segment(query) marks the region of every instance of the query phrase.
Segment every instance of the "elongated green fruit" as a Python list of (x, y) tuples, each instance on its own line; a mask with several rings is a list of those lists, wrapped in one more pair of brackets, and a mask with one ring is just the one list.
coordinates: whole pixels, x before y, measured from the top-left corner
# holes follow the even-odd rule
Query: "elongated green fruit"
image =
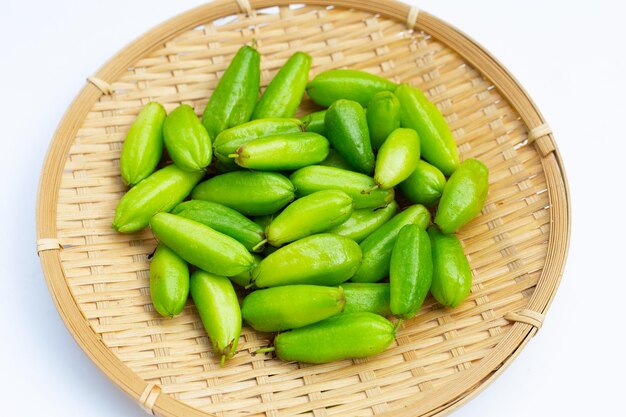
[(156, 311), (164, 317), (173, 317), (181, 313), (187, 301), (189, 290), (189, 269), (187, 263), (174, 252), (165, 246), (161, 244), (157, 247), (150, 263), (150, 292), (152, 303)]
[(422, 204), (427, 207), (431, 207), (437, 203), (443, 191), (446, 181), (445, 177), (441, 171), (432, 165), (424, 161), (420, 160), (412, 174), (399, 185), (401, 192), (412, 202), (418, 204)]
[(223, 130), (246, 122), (250, 119), (258, 98), (260, 79), (260, 59), (258, 51), (252, 47), (246, 45), (240, 48), (226, 70), (212, 94), (203, 113), (202, 122), (210, 136), (214, 138)]
[(242, 307), (242, 315), (244, 320), (256, 330), (266, 332), (272, 332), (298, 328), (320, 321), (339, 313), (343, 310), (345, 301), (341, 287), (329, 287), (313, 285), (290, 285), (254, 291), (243, 300)]
[(242, 287), (249, 287), (252, 283), (252, 272), (257, 265), (261, 262), (263, 258), (257, 253), (252, 254), (253, 258), (253, 267), (249, 270), (236, 275), (230, 276), (229, 279), (234, 283)]
[(172, 250), (188, 262), (208, 272), (225, 276), (233, 276), (251, 269), (254, 263), (253, 257), (242, 244), (229, 236), (216, 231), (201, 223), (177, 215), (166, 213), (160, 213), (151, 218), (150, 225), (153, 232), (159, 241), (166, 245)]
[(317, 112), (311, 113), (299, 119), (304, 125), (306, 132), (314, 132), (325, 136), (325, 129), (324, 122), (326, 110), (322, 110)]
[(361, 358), (378, 354), (385, 350), (393, 341), (395, 337), (395, 327), (391, 322), (377, 314), (365, 312), (358, 312), (333, 316), (325, 320), (300, 328), (278, 334), (274, 341), (276, 355), (282, 360), (320, 364), (348, 358)]
[(430, 289), (433, 273), (433, 264), (430, 241), (428, 233), (417, 225), (411, 224), (403, 227), (400, 231), (393, 249), (390, 265), (390, 307), (393, 314), (398, 318), (407, 319), (413, 318), (421, 306)]
[(437, 301), (444, 306), (449, 307), (455, 307), (462, 303), (470, 292), (472, 283), (472, 273), (468, 262), (459, 239), (455, 236), (442, 233), (436, 227), (432, 226), (427, 230), (431, 241), (433, 264), (433, 277), (430, 291)]
[(363, 106), (367, 106), (373, 96), (380, 91), (395, 91), (397, 84), (376, 75), (361, 71), (360, 70), (331, 70), (320, 73), (307, 85), (306, 91), (313, 101), (325, 107), (329, 107), (331, 104), (340, 99), (346, 99), (355, 101)]
[(247, 216), (257, 216), (275, 213), (294, 199), (294, 187), (287, 177), (277, 173), (246, 171), (237, 171), (220, 175), (203, 182), (194, 188), (192, 192), (192, 199), (196, 199), (216, 202), (236, 210)]
[(125, 184), (132, 187), (153, 173), (161, 158), (163, 146), (163, 134), (162, 136), (163, 123), (166, 117), (166, 112), (161, 104), (154, 102), (148, 102), (140, 112), (127, 133), (122, 149), (120, 160), (120, 170), (122, 178)]
[(344, 313), (365, 312), (370, 312), (383, 316), (387, 316), (391, 314), (390, 305), (390, 287), (388, 283), (353, 283), (347, 282), (340, 285), (344, 292), (345, 302)]
[(452, 233), (456, 231), (475, 217), (481, 211), (488, 192), (488, 170), (486, 166), (478, 160), (472, 159), (468, 159), (463, 162), (458, 169), (454, 172), (445, 185), (434, 221), (444, 233)]
[(340, 224), (328, 230), (328, 233), (332, 233), (347, 237), (359, 243), (384, 224), (395, 215), (398, 207), (397, 202), (393, 201), (383, 208), (373, 210), (367, 209), (355, 210), (347, 220)]
[(338, 190), (343, 191), (352, 197), (356, 209), (384, 207), (394, 199), (394, 193), (393, 189), (387, 190), (378, 189), (373, 178), (360, 173), (353, 172), (333, 167), (314, 165), (299, 169), (289, 177), (296, 189), (296, 196), (301, 197), (322, 190)]
[(317, 165), (328, 166), (342, 169), (351, 171), (353, 169), (351, 165), (335, 150), (331, 148), (328, 155), (326, 159)]
[(391, 255), (399, 232), (402, 227), (408, 224), (416, 224), (423, 229), (427, 227), (430, 220), (430, 214), (424, 206), (418, 205), (414, 205), (407, 208), (403, 211), (397, 214), (390, 220), (371, 234), (364, 240), (360, 244), (363, 255), (363, 259), (361, 265), (356, 273), (352, 278), (352, 282), (378, 282), (389, 274)]
[(317, 234), (299, 240), (281, 248), (267, 256), (253, 271), (254, 284), (260, 288), (287, 285), (305, 284), (320, 285), (337, 285), (349, 279), (355, 272), (359, 266), (361, 259), (361, 251), (358, 245), (350, 239), (332, 234)]
[(242, 319), (238, 299), (232, 284), (228, 278), (211, 274), (201, 270), (197, 270), (192, 275), (190, 281), (191, 294), (205, 329), (212, 343), (214, 355), (221, 358), (220, 363), (224, 365), (225, 360), (229, 359), (235, 354), (241, 331)]
[(217, 231), (227, 235), (235, 239), (241, 243), (250, 251), (262, 251), (265, 237), (264, 230), (254, 222), (235, 210), (220, 204), (208, 201), (198, 200), (192, 200), (182, 203), (175, 207), (171, 213), (190, 219), (208, 226)]
[(373, 96), (368, 105), (366, 117), (367, 119), (371, 143), (373, 149), (379, 149), (390, 134), (396, 129), (400, 127), (400, 104), (396, 96), (391, 91), (381, 91)]
[(375, 160), (369, 137), (369, 133), (365, 113), (360, 104), (354, 101), (346, 100), (338, 100), (330, 106), (325, 115), (325, 128), (326, 136), (334, 149), (354, 168), (358, 171), (369, 175), (374, 171)]
[(218, 134), (214, 142), (214, 149), (216, 158), (228, 168), (231, 170), (240, 169), (229, 156), (234, 153), (242, 146), (256, 139), (268, 136), (290, 133), (302, 132), (304, 129), (302, 122), (297, 119), (266, 118), (251, 121), (225, 130)]
[(181, 105), (171, 112), (167, 117), (164, 123), (163, 128), (164, 142), (169, 155), (174, 163), (180, 168), (186, 171), (197, 171), (204, 170), (210, 163), (212, 159), (212, 150), (211, 139), (206, 130), (201, 124), (192, 107), (188, 105)]
[(270, 245), (279, 247), (286, 243), (294, 241), (313, 234), (322, 232), (347, 220), (353, 212), (353, 201), (351, 197), (342, 191), (332, 190), (324, 190), (303, 197), (288, 205), (272, 222), (266, 229), (267, 237)]
[(157, 171), (128, 191), (121, 199), (117, 207), (112, 227), (120, 233), (130, 233), (139, 231), (148, 225), (151, 217), (157, 213), (170, 210), (182, 201), (191, 191), (204, 175), (202, 172), (190, 172), (184, 171), (174, 165), (170, 165)]
[(398, 128), (391, 133), (387, 139), (382, 145), (378, 154), (376, 162), (375, 174), (374, 179), (381, 189), (388, 189), (393, 187), (400, 183), (410, 176), (415, 169), (420, 159), (420, 142), (418, 134), (412, 129)]
[(263, 95), (255, 107), (252, 117), (254, 119), (273, 117), (293, 117), (302, 99), (308, 80), (309, 71), (311, 66), (312, 60), (311, 56), (303, 52), (296, 52), (289, 59), (272, 80), (267, 87)]
[(270, 136), (256, 139), (240, 147), (235, 154), (231, 155), (238, 165), (245, 168), (268, 171), (294, 170), (323, 161), (328, 156), (329, 144), (326, 138), (318, 134), (310, 132), (302, 132)]
[(421, 154), (423, 158), (443, 172), (447, 176), (451, 175), (459, 165), (459, 158), (456, 144), (449, 128), (443, 116), (434, 104), (430, 102), (420, 90), (404, 84), (395, 89), (395, 94), (400, 102), (400, 118), (402, 126), (416, 130), (419, 135), (421, 143)]

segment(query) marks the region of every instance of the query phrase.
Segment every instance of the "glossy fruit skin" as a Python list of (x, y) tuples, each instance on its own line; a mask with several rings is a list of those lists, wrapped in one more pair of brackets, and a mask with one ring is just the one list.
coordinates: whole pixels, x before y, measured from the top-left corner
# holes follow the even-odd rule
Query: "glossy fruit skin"
[(173, 209), (171, 213), (190, 219), (208, 226), (217, 231), (227, 235), (235, 239), (244, 245), (248, 251), (263, 251), (263, 246), (258, 246), (265, 238), (265, 234), (263, 228), (237, 211), (218, 203), (201, 200), (190, 200), (180, 204)]
[(302, 132), (304, 128), (303, 124), (300, 120), (291, 118), (264, 118), (250, 121), (246, 123), (227, 129), (218, 134), (214, 141), (214, 148), (215, 156), (224, 166), (230, 170), (236, 170), (240, 169), (229, 156), (234, 153), (242, 146), (256, 139), (268, 136), (290, 133)]
[(303, 52), (295, 52), (288, 60), (278, 72), (269, 84), (256, 106), (252, 115), (252, 119), (257, 119), (271, 117), (293, 117), (302, 99), (308, 80), (309, 71), (311, 66), (312, 60), (311, 56)]
[(353, 211), (352, 215), (347, 220), (328, 230), (328, 233), (332, 233), (347, 237), (359, 243), (394, 216), (398, 208), (397, 202), (393, 201), (386, 206), (375, 210), (369, 209), (362, 209)]
[(432, 207), (438, 202), (440, 198), (446, 183), (446, 179), (442, 172), (432, 165), (422, 160), (420, 160), (412, 174), (399, 185), (402, 194), (412, 202), (417, 204), (421, 204), (427, 207)]
[(472, 279), (472, 274), (471, 269), (460, 242), (456, 236), (442, 233), (434, 226), (430, 226), (428, 232), (431, 241), (433, 264), (433, 278), (430, 291), (437, 301), (445, 307), (455, 307), (462, 303), (471, 291)]
[(320, 233), (344, 222), (351, 216), (353, 209), (353, 201), (351, 197), (342, 191), (332, 190), (324, 190), (303, 197), (291, 203), (270, 223), (265, 232), (270, 245), (278, 247), (313, 234)]
[(164, 317), (173, 317), (181, 313), (186, 303), (189, 292), (189, 269), (187, 263), (175, 253), (164, 245), (159, 244), (152, 258), (150, 264), (150, 294), (153, 306), (158, 313)]
[(157, 171), (128, 191), (121, 199), (117, 206), (112, 227), (120, 233), (130, 233), (139, 231), (148, 225), (151, 217), (157, 213), (170, 210), (182, 201), (205, 174), (201, 172), (190, 172), (184, 171), (174, 165), (170, 165)]
[(324, 122), (326, 110), (322, 110), (317, 112), (311, 113), (299, 119), (304, 125), (305, 131), (310, 132), (314, 132), (319, 134), (325, 136), (325, 129)]
[(163, 129), (164, 143), (169, 155), (174, 163), (180, 168), (186, 171), (202, 171), (211, 163), (212, 157), (212, 148), (211, 139), (206, 130), (200, 122), (193, 108), (188, 105), (181, 105), (171, 112), (167, 117), (163, 125)]
[(481, 211), (488, 192), (488, 170), (486, 166), (478, 160), (472, 159), (466, 159), (452, 175), (444, 187), (434, 221), (444, 233), (453, 233), (478, 215)]
[(329, 144), (326, 138), (316, 133), (310, 132), (299, 132), (263, 137), (252, 141), (240, 147), (236, 152), (235, 163), (244, 168), (267, 171), (275, 171), (294, 170), (323, 161), (328, 156)]
[(394, 192), (392, 189), (388, 190), (381, 190), (377, 188), (374, 179), (363, 174), (333, 167), (317, 165), (313, 165), (296, 170), (290, 177), (290, 179), (295, 187), (297, 196), (301, 197), (318, 191), (331, 189), (343, 191), (352, 197), (354, 202), (354, 209), (360, 209), (384, 207), (394, 199)]
[(154, 102), (150, 102), (144, 106), (131, 126), (126, 136), (122, 149), (120, 157), (120, 172), (124, 183), (132, 187), (153, 173), (157, 166), (162, 156), (163, 144), (163, 123), (166, 118), (166, 112), (161, 104)]
[(433, 273), (433, 264), (430, 241), (428, 233), (417, 225), (411, 224), (403, 227), (399, 233), (392, 252), (390, 267), (390, 307), (393, 314), (397, 317), (403, 319), (410, 319), (414, 317), (421, 306), (430, 289)]
[(390, 91), (382, 91), (374, 95), (367, 106), (367, 111), (366, 115), (372, 148), (378, 150), (389, 135), (395, 130), (400, 127), (400, 104), (396, 96)]
[(278, 334), (274, 341), (276, 354), (281, 360), (320, 364), (348, 358), (361, 358), (378, 354), (385, 350), (393, 341), (395, 337), (395, 327), (390, 321), (379, 315), (367, 312), (352, 313), (335, 315), (327, 319), (301, 328)]
[(343, 309), (345, 302), (342, 287), (331, 287), (312, 285), (290, 285), (253, 291), (243, 300), (242, 309), (243, 319), (256, 330), (266, 332), (282, 331), (302, 327), (325, 319), (340, 313)]
[(419, 135), (421, 143), (421, 157), (438, 168), (447, 176), (451, 175), (459, 165), (459, 159), (457, 147), (448, 125), (443, 116), (436, 106), (427, 99), (421, 90), (402, 83), (394, 92), (400, 102), (400, 118), (402, 127), (414, 129)]
[(420, 160), (420, 142), (418, 134), (413, 129), (399, 128), (392, 132), (381, 146), (377, 156), (374, 179), (381, 189), (389, 189), (399, 184), (411, 175)]
[(252, 272), (256, 266), (260, 263), (263, 258), (259, 255), (253, 252), (253, 265), (251, 269), (243, 272), (239, 274), (228, 277), (233, 283), (241, 287), (246, 287), (252, 284)]
[(375, 159), (369, 137), (369, 132), (365, 112), (358, 102), (343, 99), (335, 101), (328, 109), (325, 116), (325, 133), (328, 140), (334, 149), (356, 170), (362, 173), (370, 175), (374, 172)]
[(390, 287), (389, 283), (355, 283), (347, 282), (340, 285), (344, 292), (345, 302), (344, 313), (364, 312), (369, 312), (383, 316), (387, 316), (391, 314), (390, 305)]
[(350, 171), (354, 168), (334, 149), (330, 148), (329, 153), (326, 159), (318, 164), (317, 165), (334, 167)]
[(210, 273), (226, 276), (233, 276), (251, 269), (254, 263), (252, 256), (241, 243), (231, 237), (216, 231), (205, 225), (183, 217), (168, 213), (159, 213), (151, 219), (150, 224), (153, 232), (160, 242), (164, 244), (188, 262)]
[(351, 280), (354, 282), (377, 282), (389, 275), (391, 257), (392, 251), (397, 239), (397, 237), (402, 227), (408, 224), (417, 224), (420, 228), (424, 229), (428, 226), (430, 219), (430, 214), (424, 206), (418, 205), (409, 206), (409, 207), (397, 214), (390, 220), (371, 234), (364, 240), (360, 244), (363, 255), (363, 259), (361, 265), (356, 273)]
[(355, 101), (363, 106), (367, 106), (373, 96), (380, 91), (394, 91), (398, 85), (386, 79), (366, 72), (355, 70), (340, 69), (325, 71), (319, 74), (307, 85), (306, 91), (313, 101), (322, 106), (327, 107), (339, 99), (346, 99)]
[(257, 102), (259, 92), (260, 76), (260, 57), (258, 51), (252, 47), (245, 45), (239, 49), (213, 91), (203, 113), (202, 122), (211, 138), (215, 138), (220, 132), (226, 129), (249, 121)]
[(197, 185), (192, 192), (192, 199), (211, 201), (225, 205), (247, 216), (258, 216), (272, 214), (279, 210), (293, 200), (295, 190), (293, 185), (288, 178), (278, 173), (249, 171), (236, 171), (223, 174), (212, 178)]
[(356, 272), (361, 260), (361, 251), (358, 244), (347, 238), (331, 234), (317, 234), (296, 241), (277, 250), (266, 257), (253, 271), (254, 284), (259, 288), (303, 284), (332, 286), (347, 281)]
[(212, 274), (198, 269), (192, 275), (190, 281), (190, 292), (205, 329), (212, 343), (214, 355), (221, 357), (221, 365), (223, 366), (225, 360), (230, 358), (235, 354), (241, 330), (242, 323), (241, 312), (236, 294), (231, 282), (228, 278)]

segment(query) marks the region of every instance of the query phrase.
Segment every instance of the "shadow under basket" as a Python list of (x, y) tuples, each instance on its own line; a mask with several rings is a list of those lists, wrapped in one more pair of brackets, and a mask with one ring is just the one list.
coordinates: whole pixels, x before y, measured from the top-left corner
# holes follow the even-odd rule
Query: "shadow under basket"
[[(51, 143), (41, 175), (37, 217), (37, 248), (50, 292), (67, 327), (83, 350), (111, 380), (149, 412), (167, 417), (264, 415), (355, 416), (382, 415), (432, 416), (446, 414), (485, 388), (517, 355), (541, 325), (562, 276), (569, 241), (570, 203), (562, 162), (551, 131), (534, 104), (507, 70), (471, 39), (431, 15), (395, 1), (315, 0), (300, 4), (279, 0), (219, 0), (175, 17), (142, 36), (110, 60), (86, 84), (64, 116)], [(162, 319), (152, 308), (149, 292), (148, 256), (157, 245), (149, 229), (125, 236), (110, 228), (116, 205), (125, 190), (119, 174), (119, 155), (126, 132), (143, 105), (158, 100), (170, 111), (182, 103), (193, 105), (199, 115), (238, 47), (255, 39), (261, 56), (261, 83), (264, 87), (291, 54), (299, 49), (313, 55), (312, 76), (332, 68), (360, 69), (421, 88), (443, 113), (449, 123), (463, 159), (478, 158), (490, 169), (490, 191), (482, 213), (458, 233), (469, 259), (474, 278), (471, 294), (460, 307), (445, 310), (429, 296), (415, 319), (404, 322), (395, 341), (384, 353), (365, 359), (339, 361), (323, 365), (280, 362), (269, 354), (251, 354), (269, 343), (269, 336), (244, 326), (236, 356), (221, 369), (192, 303), (175, 319)], [(305, 96), (298, 115), (318, 109)]]

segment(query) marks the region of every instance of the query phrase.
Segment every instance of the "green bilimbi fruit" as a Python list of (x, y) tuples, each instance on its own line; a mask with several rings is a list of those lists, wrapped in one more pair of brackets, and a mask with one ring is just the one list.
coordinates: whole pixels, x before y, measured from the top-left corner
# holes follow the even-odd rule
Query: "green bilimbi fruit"
[(301, 121), (297, 119), (284, 118), (265, 118), (251, 121), (225, 130), (218, 134), (213, 145), (216, 158), (220, 163), (224, 164), (224, 168), (231, 170), (240, 169), (229, 156), (234, 153), (242, 146), (256, 139), (269, 136), (291, 133), (303, 132), (304, 127)]
[(403, 226), (410, 224), (415, 224), (424, 229), (428, 226), (430, 219), (430, 214), (424, 206), (420, 205), (414, 205), (407, 208), (403, 211), (397, 214), (390, 220), (371, 234), (364, 240), (360, 244), (363, 255), (363, 259), (357, 272), (352, 278), (352, 282), (378, 282), (389, 274), (392, 251), (399, 233)]
[(260, 79), (260, 57), (258, 51), (253, 47), (246, 45), (240, 48), (219, 81), (208, 102), (202, 116), (202, 122), (211, 138), (215, 138), (223, 130), (246, 122), (250, 119), (258, 99)]
[(150, 262), (150, 292), (152, 303), (156, 311), (164, 317), (173, 317), (181, 313), (187, 301), (189, 290), (189, 269), (187, 263), (175, 253), (164, 245), (160, 244), (157, 248)]
[(325, 319), (341, 312), (345, 303), (342, 287), (331, 287), (312, 285), (289, 285), (254, 291), (244, 298), (242, 305), (242, 315), (244, 320), (256, 330), (266, 332), (274, 332), (302, 327)]
[(452, 233), (456, 231), (475, 217), (481, 211), (488, 192), (488, 170), (486, 166), (478, 160), (473, 159), (469, 159), (464, 161), (449, 179), (444, 188), (442, 194), (434, 221), (444, 233)]
[(446, 307), (455, 307), (462, 303), (470, 292), (472, 283), (472, 273), (467, 259), (464, 253), (463, 248), (458, 238), (453, 235), (444, 234), (435, 227), (432, 226), (427, 230), (431, 241), (433, 264), (433, 277), (430, 290), (432, 294), (439, 303)]
[(374, 171), (375, 159), (371, 145), (365, 112), (358, 102), (347, 100), (336, 100), (327, 111), (325, 117), (325, 132), (329, 142), (336, 151), (354, 168), (358, 171), (369, 175)]
[(428, 207), (432, 207), (438, 202), (446, 183), (446, 178), (440, 170), (424, 161), (420, 160), (412, 174), (399, 185), (402, 194), (412, 202), (418, 204), (422, 204)]
[(163, 125), (164, 142), (169, 155), (174, 163), (180, 168), (186, 171), (197, 171), (204, 170), (210, 163), (212, 159), (212, 150), (211, 139), (206, 130), (201, 124), (192, 107), (188, 105), (181, 105), (171, 112), (167, 117)]
[(272, 80), (267, 87), (263, 95), (257, 104), (252, 115), (252, 119), (272, 117), (293, 117), (302, 99), (307, 83), (312, 60), (311, 56), (303, 52), (296, 52), (289, 59)]
[(322, 110), (317, 112), (311, 113), (299, 119), (304, 125), (305, 131), (317, 133), (325, 136), (325, 129), (324, 122), (326, 110)]
[(216, 231), (201, 223), (176, 215), (168, 213), (158, 213), (151, 219), (150, 224), (153, 232), (159, 241), (164, 244), (188, 262), (208, 272), (225, 276), (234, 276), (251, 269), (254, 263), (253, 257), (241, 243), (231, 237)]
[(377, 187), (373, 178), (363, 174), (333, 167), (317, 165), (300, 168), (289, 177), (295, 187), (297, 196), (301, 197), (318, 191), (331, 189), (343, 191), (352, 197), (354, 202), (354, 209), (360, 209), (384, 207), (394, 199), (394, 193), (393, 189), (387, 190), (382, 190)]
[(328, 156), (329, 144), (327, 138), (312, 132), (303, 132), (270, 136), (256, 139), (242, 146), (234, 153), (229, 155), (241, 167), (258, 170), (271, 171), (294, 170), (323, 161)]
[(344, 313), (365, 312), (370, 312), (383, 316), (387, 316), (391, 314), (390, 305), (390, 285), (387, 283), (347, 283), (340, 284), (344, 291), (345, 302)]
[(393, 91), (397, 88), (396, 84), (384, 78), (366, 72), (355, 70), (341, 69), (339, 70), (331, 70), (320, 73), (307, 85), (306, 91), (313, 101), (325, 107), (329, 107), (331, 104), (340, 99), (346, 99), (355, 101), (366, 107), (375, 94), (381, 91)]
[(395, 90), (395, 94), (400, 102), (400, 120), (403, 127), (414, 129), (419, 135), (421, 143), (421, 157), (438, 168), (447, 176), (451, 175), (459, 165), (459, 158), (456, 144), (447, 123), (438, 108), (426, 98), (423, 92), (404, 83)]
[(201, 183), (192, 190), (192, 199), (196, 199), (216, 202), (236, 210), (247, 216), (260, 216), (274, 213), (282, 208), (294, 199), (294, 186), (286, 177), (278, 173), (247, 171), (236, 171), (217, 176)]
[(378, 354), (384, 351), (395, 339), (396, 326), (382, 316), (367, 312), (358, 312), (356, 313), (340, 314), (307, 326), (278, 334), (274, 339), (274, 348), (258, 350), (262, 352), (275, 350), (277, 357), (285, 361), (294, 361), (319, 364), (350, 358), (361, 358)]
[(400, 183), (410, 176), (415, 169), (420, 159), (420, 142), (418, 134), (412, 129), (398, 128), (392, 132), (380, 148), (377, 158), (374, 178), (378, 186), (382, 189), (389, 189)]
[(351, 216), (347, 220), (336, 226), (328, 230), (328, 233), (332, 233), (347, 237), (359, 243), (394, 216), (398, 208), (397, 202), (393, 201), (385, 207), (373, 210), (371, 209), (362, 209), (353, 211)]
[(396, 129), (400, 127), (400, 104), (396, 96), (391, 91), (381, 91), (373, 96), (368, 105), (366, 117), (367, 119), (371, 143), (373, 149), (379, 149), (390, 134)]
[(359, 267), (361, 259), (361, 251), (358, 245), (350, 239), (332, 234), (317, 234), (296, 241), (277, 250), (266, 257), (253, 271), (254, 284), (258, 288), (300, 284), (323, 285), (329, 286), (336, 285), (348, 280)]
[(128, 191), (118, 203), (112, 227), (120, 233), (129, 233), (139, 231), (148, 225), (151, 217), (157, 213), (170, 210), (182, 201), (191, 191), (196, 184), (200, 181), (204, 174), (203, 172), (190, 172), (184, 171), (174, 165), (170, 165), (157, 171)]
[(161, 158), (163, 146), (163, 123), (166, 117), (166, 112), (161, 104), (154, 102), (150, 102), (144, 106), (130, 128), (126, 136), (122, 149), (120, 160), (120, 170), (122, 178), (125, 184), (132, 187), (153, 173)]
[(411, 224), (403, 227), (400, 231), (393, 249), (390, 265), (390, 307), (393, 314), (398, 318), (407, 319), (413, 318), (421, 306), (430, 289), (433, 273), (433, 264), (430, 241), (428, 233), (417, 225)]
[(309, 195), (296, 200), (285, 208), (272, 222), (266, 229), (266, 234), (270, 245), (277, 247), (313, 234), (325, 231), (336, 225), (341, 224), (349, 218), (353, 210), (353, 201), (351, 197), (342, 191), (332, 190), (324, 190)]
[(253, 267), (249, 270), (236, 275), (230, 276), (229, 279), (234, 283), (242, 287), (249, 287), (252, 283), (252, 272), (257, 265), (261, 262), (263, 258), (257, 254), (252, 254), (254, 262)]
[(228, 278), (212, 274), (198, 269), (192, 275), (190, 281), (190, 288), (192, 297), (205, 329), (212, 343), (214, 355), (220, 357), (221, 366), (235, 354), (241, 331), (242, 321), (241, 312), (237, 296), (232, 284)]
[(265, 238), (264, 229), (254, 222), (235, 210), (220, 204), (208, 201), (198, 200), (191, 200), (182, 203), (175, 207), (171, 213), (187, 218), (206, 225), (217, 231), (232, 237), (241, 243), (250, 251), (262, 251)]
[(326, 159), (317, 165), (328, 166), (342, 169), (351, 171), (353, 169), (351, 165), (335, 150), (331, 148), (328, 155)]

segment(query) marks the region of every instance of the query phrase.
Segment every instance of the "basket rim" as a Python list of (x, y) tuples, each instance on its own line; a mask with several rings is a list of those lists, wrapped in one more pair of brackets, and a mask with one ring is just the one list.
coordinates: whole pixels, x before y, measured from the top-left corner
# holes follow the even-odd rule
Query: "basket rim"
[[(538, 128), (541, 133), (534, 138), (546, 179), (550, 208), (550, 229), (546, 262), (527, 308), (544, 315), (550, 306), (562, 277), (570, 240), (571, 214), (570, 195), (562, 159), (552, 133), (547, 129), (545, 120), (532, 100), (508, 70), (479, 44), (451, 25), (425, 12), (395, 0), (364, 1), (360, 0), (217, 0), (189, 10), (162, 23), (145, 33), (118, 52), (98, 70), (94, 77), (105, 82), (116, 80), (129, 66), (149, 50), (182, 32), (209, 21), (254, 9), (303, 3), (314, 6), (332, 6), (375, 13), (386, 18), (408, 23), (409, 28), (424, 31), (452, 49), (495, 86), (502, 97), (507, 100), (531, 132)], [(108, 378), (150, 412), (165, 416), (184, 415), (194, 417), (206, 417), (207, 414), (167, 395), (151, 395), (154, 386), (136, 374), (110, 351), (101, 338), (91, 327), (76, 303), (65, 278), (60, 258), (60, 245), (49, 245), (50, 240), (56, 240), (57, 195), (66, 158), (77, 131), (88, 112), (103, 93), (96, 85), (88, 81), (65, 112), (50, 143), (41, 172), (37, 205), (37, 242), (46, 240), (47, 246), (37, 248), (45, 280), (56, 307), (70, 333), (84, 352)], [(394, 411), (392, 415), (414, 415), (442, 416), (451, 412), (477, 395), (499, 376), (518, 355), (539, 329), (531, 324), (516, 321), (504, 339), (498, 343), (492, 352), (467, 372), (463, 380), (450, 383), (448, 390), (415, 403), (401, 411)]]

